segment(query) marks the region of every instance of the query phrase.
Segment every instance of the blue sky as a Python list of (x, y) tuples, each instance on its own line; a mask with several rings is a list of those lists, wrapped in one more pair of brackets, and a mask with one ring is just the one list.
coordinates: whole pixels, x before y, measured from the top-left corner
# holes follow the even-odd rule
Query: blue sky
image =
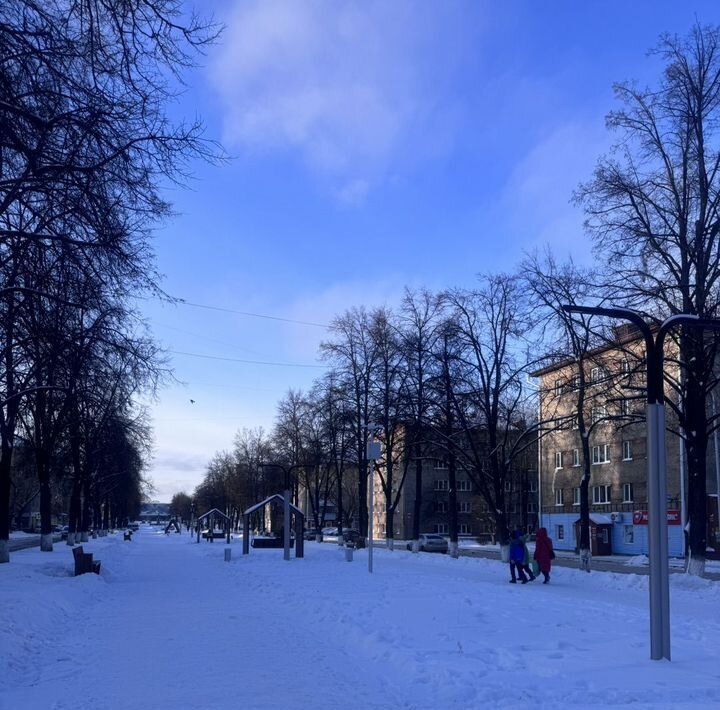
[[(222, 166), (195, 164), (191, 189), (167, 191), (179, 215), (158, 230), (155, 246), (166, 292), (195, 303), (325, 324), (350, 305), (395, 304), (405, 285), (437, 288), (472, 285), (478, 272), (512, 269), (524, 252), (549, 243), (558, 255), (592, 262), (579, 211), (569, 201), (574, 186), (590, 176), (597, 157), (611, 146), (603, 118), (614, 105), (612, 82), (634, 79), (645, 85), (658, 75), (657, 58), (646, 55), (662, 32), (685, 34), (696, 18), (703, 23), (720, 23), (720, 6), (715, 2), (433, 2), (225, 1), (194, 3), (227, 26), (219, 43), (209, 51), (203, 67), (187, 75), (187, 88), (172, 115), (204, 119), (208, 136), (220, 140), (233, 160)], [(171, 354), (176, 377), (185, 384), (165, 388), (151, 408), (157, 446), (151, 474), (160, 500), (169, 500), (175, 491), (194, 489), (214, 451), (231, 448), (235, 431), (244, 426), (273, 426), (275, 402), (291, 387), (305, 389), (319, 373), (317, 349), (326, 332), (321, 328), (185, 306), (172, 307), (151, 302), (141, 305), (159, 340), (171, 351), (306, 365), (302, 367), (258, 365)]]

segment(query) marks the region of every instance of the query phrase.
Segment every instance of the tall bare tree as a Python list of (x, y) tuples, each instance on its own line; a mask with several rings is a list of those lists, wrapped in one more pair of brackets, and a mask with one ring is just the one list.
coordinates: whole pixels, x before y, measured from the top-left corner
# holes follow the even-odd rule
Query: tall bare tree
[[(607, 115), (607, 124), (619, 137), (615, 151), (598, 162), (593, 178), (577, 190), (577, 198), (587, 213), (587, 226), (594, 239), (597, 255), (611, 273), (607, 286), (614, 300), (643, 311), (648, 317), (662, 318), (683, 312), (713, 319), (720, 315), (720, 154), (718, 143), (720, 120), (720, 27), (695, 25), (687, 36), (663, 35), (654, 51), (664, 64), (664, 72), (654, 87), (642, 88), (633, 83), (616, 84), (615, 91), (621, 107)], [(675, 337), (679, 356), (666, 373), (666, 387), (675, 394), (666, 400), (679, 419), (684, 435), (688, 470), (689, 572), (703, 574), (707, 539), (706, 503), (708, 438), (718, 424), (717, 416), (708, 412), (706, 401), (717, 385), (718, 338), (689, 329)]]

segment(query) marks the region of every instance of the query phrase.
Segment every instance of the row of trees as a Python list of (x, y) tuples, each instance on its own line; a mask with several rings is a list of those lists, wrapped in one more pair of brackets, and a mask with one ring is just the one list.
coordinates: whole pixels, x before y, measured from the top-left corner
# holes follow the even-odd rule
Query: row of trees
[[(630, 83), (615, 86), (620, 108), (608, 115), (608, 126), (617, 136), (616, 148), (600, 159), (592, 179), (578, 187), (574, 200), (585, 212), (595, 254), (594, 267), (585, 271), (571, 263), (557, 263), (551, 254), (527, 257), (517, 275), (486, 276), (478, 289), (447, 291), (441, 294), (408, 291), (398, 311), (354, 309), (336, 319), (321, 352), (331, 369), (307, 394), (291, 392), (279, 405), (273, 457), (282, 456), (285, 463), (307, 463), (305, 477), (315, 503), (325, 500), (332, 485), (340, 494), (348, 470), (356, 479), (358, 518), (363, 535), (368, 527), (366, 441), (371, 429), (383, 439), (385, 454), (381, 470), (389, 537), (398, 495), (409, 474), (420, 484), (422, 461), (429, 448), (444, 447), (450, 466), (451, 490), (456, 465), (462, 465), (494, 515), (499, 539), (508, 538), (503, 492), (514, 462), (531, 439), (567, 425), (567, 415), (536, 419), (537, 393), (527, 386), (526, 375), (547, 361), (575, 362), (579, 383), (573, 416), (582, 437), (580, 558), (589, 565), (588, 484), (590, 477), (589, 436), (596, 422), (587, 418), (587, 374), (599, 347), (613, 341), (614, 331), (600, 319), (569, 316), (562, 304), (622, 304), (657, 322), (680, 312), (710, 319), (720, 317), (720, 155), (717, 132), (720, 121), (720, 28), (696, 25), (686, 37), (663, 36), (655, 50), (665, 67), (657, 85), (645, 89)], [(708, 440), (718, 426), (719, 413), (708, 405), (717, 384), (717, 337), (704, 331), (686, 330), (673, 334), (665, 375), (669, 401), (687, 457), (690, 572), (703, 573), (707, 545), (706, 494)], [(634, 348), (626, 349), (634, 370), (642, 374), (644, 357)], [(421, 485), (417, 485), (414, 538), (419, 531)], [(604, 398), (621, 397), (617, 381), (610, 380)], [(638, 419), (638, 414), (616, 414), (618, 427)], [(636, 381), (635, 395), (643, 397), (642, 377)]]
[(153, 391), (166, 372), (163, 359), (132, 304), (136, 295), (155, 291), (157, 279), (149, 240), (153, 227), (171, 212), (158, 187), (163, 180), (181, 181), (187, 161), (214, 150), (200, 138), (200, 125), (173, 124), (164, 111), (178, 73), (214, 35), (214, 29), (194, 19), (184, 20), (180, 0), (8, 0), (0, 5), (0, 402), (0, 562), (8, 562), (11, 504), (31, 495), (33, 487), (16, 453), (31, 462), (40, 502), (42, 549), (52, 550), (52, 493), (67, 494), (70, 538), (126, 517), (140, 501), (150, 443), (149, 427), (137, 399)]

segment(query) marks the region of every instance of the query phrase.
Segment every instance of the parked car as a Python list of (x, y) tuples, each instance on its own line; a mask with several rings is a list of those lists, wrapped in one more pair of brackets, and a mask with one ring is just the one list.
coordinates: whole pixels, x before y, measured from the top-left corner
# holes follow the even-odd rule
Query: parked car
[[(425, 552), (436, 552), (447, 553), (448, 549), (448, 544), (445, 538), (438, 534), (420, 534), (419, 539), (419, 550)], [(412, 550), (412, 542), (407, 543), (407, 550)]]
[(304, 540), (309, 541), (314, 541), (319, 534), (322, 538), (322, 531), (317, 529), (307, 529), (304, 534)]
[(330, 537), (339, 535), (338, 534), (338, 528), (336, 527), (327, 527), (322, 529), (322, 533), (324, 537), (326, 537), (330, 536)]
[(66, 540), (68, 536), (69, 531), (69, 527), (66, 525), (60, 527), (59, 531), (61, 535), (61, 540)]
[(132, 532), (137, 532), (139, 529), (139, 524), (136, 522), (130, 522), (127, 527), (128, 529), (134, 531)]

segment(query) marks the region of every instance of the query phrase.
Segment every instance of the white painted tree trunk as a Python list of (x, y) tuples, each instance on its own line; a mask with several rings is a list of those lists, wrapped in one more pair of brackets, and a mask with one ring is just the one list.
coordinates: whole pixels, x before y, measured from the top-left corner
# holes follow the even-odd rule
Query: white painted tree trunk
[(450, 555), (453, 559), (458, 559), (459, 555), (459, 547), (458, 542), (454, 541), (450, 541), (448, 544), (448, 551)]
[(322, 535), (323, 534), (319, 533), (315, 535), (315, 540), (317, 543), (321, 543), (322, 541)]
[(53, 551), (53, 538), (52, 534), (41, 534), (41, 540), (40, 549), (45, 552), (49, 551)]
[(93, 531), (92, 533), (92, 537), (93, 539), (97, 539), (98, 535), (96, 531)]
[(589, 573), (591, 570), (591, 559), (592, 557), (590, 549), (581, 549), (579, 553), (579, 568), (581, 571), (585, 571)]
[(419, 540), (416, 539), (412, 541), (412, 553), (416, 554), (419, 553)]
[(386, 546), (389, 551), (393, 551), (394, 549), (394, 539), (392, 538), (386, 538)]
[(80, 533), (80, 541), (83, 542), (88, 542), (89, 539), (87, 530)]
[(687, 573), (694, 576), (703, 577), (705, 573), (705, 557), (697, 557), (689, 556), (687, 568)]
[(9, 563), (10, 559), (9, 548), (9, 540), (0, 540), (0, 563)]
[(509, 543), (504, 545), (500, 545), (501, 559), (502, 562), (507, 563), (509, 562), (509, 557), (510, 547)]
[(75, 533), (68, 532), (67, 536), (66, 543), (69, 546), (74, 546), (75, 542)]

